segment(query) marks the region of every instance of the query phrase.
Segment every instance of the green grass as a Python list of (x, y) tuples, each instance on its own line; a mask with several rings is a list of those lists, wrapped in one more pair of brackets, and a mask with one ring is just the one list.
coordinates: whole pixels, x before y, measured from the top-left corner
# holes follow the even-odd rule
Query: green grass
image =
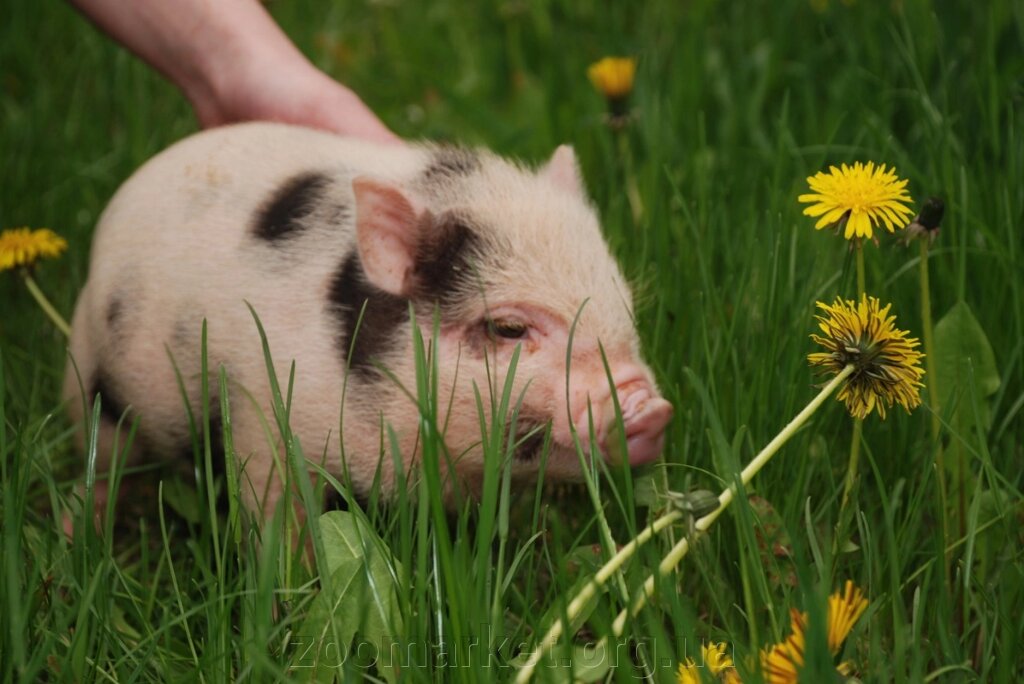
[[(768, 3), (664, 2), (603, 4), (571, 0), (469, 4), (443, 0), (424, 3), (271, 3), (279, 22), (314, 62), (355, 88), (393, 129), (407, 137), (459, 140), (539, 162), (561, 141), (574, 144), (613, 251), (639, 287), (638, 327), (663, 391), (676, 407), (663, 466), (672, 490), (719, 489), (813, 396), (816, 379), (807, 365), (815, 301), (855, 295), (853, 259), (842, 240), (814, 229), (796, 201), (808, 176), (832, 163), (871, 159), (896, 165), (916, 201), (941, 194), (948, 210), (931, 258), (931, 301), (937, 321), (960, 300), (968, 303), (994, 350), (1000, 381), (991, 397), (961, 390), (958, 403), (991, 412), (990, 425), (974, 434), (943, 414), (947, 459), (963, 457), (972, 475), (964, 494), (964, 535), (954, 526), (947, 585), (928, 407), (866, 420), (852, 532), (856, 547), (834, 557), (832, 545), (852, 425), (841, 406), (830, 400), (747, 489), (758, 499), (740, 498), (612, 647), (616, 668), (589, 670), (611, 681), (673, 680), (674, 664), (703, 640), (728, 640), (740, 663), (786, 633), (789, 607), (808, 607), (817, 621), (824, 596), (849, 577), (865, 589), (872, 603), (845, 650), (862, 681), (1017, 681), (1024, 677), (1024, 538), (1024, 419), (1024, 237), (1024, 11), (1020, 3), (834, 2), (819, 14), (804, 0)], [(176, 476), (155, 477), (142, 512), (96, 532), (79, 517), (80, 534), (66, 541), (60, 519), (84, 474), (59, 397), (66, 346), (13, 273), (0, 276), (0, 564), (0, 671), (5, 681), (260, 681), (310, 672), (290, 669), (320, 585), (336, 590), (328, 547), (312, 572), (288, 551), (284, 527), (272, 523), (259, 533), (209, 505), (208, 490)], [(394, 504), (368, 507), (362, 529), (367, 567), (390, 568), (404, 651), (403, 681), (508, 681), (517, 652), (532, 645), (604, 557), (593, 552), (605, 520), (621, 544), (652, 515), (634, 504), (631, 482), (617, 475), (594, 479), (590, 493), (557, 496), (513, 485), (496, 465), (478, 509), (447, 516), (437, 503), (438, 479), (427, 467), (416, 499), (402, 491)], [(50, 226), (69, 239), (68, 255), (40, 267), (36, 278), (59, 310), (69, 314), (85, 276), (93, 225), (115, 188), (144, 160), (196, 128), (188, 106), (172, 88), (92, 29), (66, 5), (16, 0), (5, 7), (0, 39), (1, 227)], [(867, 290), (892, 304), (901, 327), (921, 336), (918, 253), (883, 234), (879, 247), (867, 246)], [(603, 121), (604, 103), (585, 80), (586, 65), (609, 52), (640, 58), (631, 122), (621, 145)], [(683, 527), (648, 544), (594, 603), (577, 645), (602, 636)], [(439, 408), (425, 354), (414, 393), (429, 420)], [(635, 226), (625, 191), (627, 149), (645, 214)], [(758, 544), (775, 524), (788, 555), (759, 553)], [(267, 419), (286, 432), (288, 378), (279, 378), (278, 414)], [(541, 681), (568, 681), (570, 667), (544, 667)], [(206, 473), (210, 448), (198, 445), (196, 471)], [(349, 658), (338, 676), (356, 677), (360, 659)], [(295, 444), (287, 455), (293, 461), (317, 446)], [(580, 667), (586, 654), (562, 650), (559, 655)], [(500, 424), (487, 449), (502, 454)], [(367, 607), (365, 590), (350, 605), (358, 615)], [(423, 447), (443, 458), (442, 445), (428, 438)]]

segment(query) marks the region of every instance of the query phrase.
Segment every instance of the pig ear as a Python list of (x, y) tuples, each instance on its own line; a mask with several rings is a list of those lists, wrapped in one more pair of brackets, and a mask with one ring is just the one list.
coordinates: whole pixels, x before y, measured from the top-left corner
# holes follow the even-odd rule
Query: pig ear
[(557, 187), (568, 192), (580, 195), (585, 194), (575, 154), (571, 146), (562, 144), (556, 149), (551, 158), (541, 171), (541, 176), (547, 178)]
[(406, 296), (411, 287), (415, 255), (419, 240), (418, 229), (420, 213), (403, 193), (393, 186), (365, 177), (358, 177), (352, 183), (356, 207), (356, 238), (362, 265), (367, 278), (372, 284), (394, 295)]

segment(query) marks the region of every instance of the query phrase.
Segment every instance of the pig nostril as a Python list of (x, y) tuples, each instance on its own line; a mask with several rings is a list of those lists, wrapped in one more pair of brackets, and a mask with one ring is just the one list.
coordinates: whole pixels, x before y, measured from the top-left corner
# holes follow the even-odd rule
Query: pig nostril
[(637, 404), (636, 409), (627, 422), (624, 418), (627, 437), (643, 433), (657, 434), (663, 432), (670, 421), (673, 411), (671, 404), (660, 397), (646, 396)]
[(619, 388), (616, 392), (619, 399), (619, 404), (624, 422), (628, 421), (632, 416), (642, 412), (647, 401), (653, 396), (649, 387), (644, 384), (636, 383), (633, 388), (627, 387)]

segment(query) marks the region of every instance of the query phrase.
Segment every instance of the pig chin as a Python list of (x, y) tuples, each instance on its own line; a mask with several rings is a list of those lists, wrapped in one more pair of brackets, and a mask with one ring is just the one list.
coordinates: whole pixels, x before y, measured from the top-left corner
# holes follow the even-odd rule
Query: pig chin
[[(515, 457), (518, 465), (523, 469), (540, 468), (543, 464), (545, 478), (551, 480), (582, 481), (583, 477), (579, 452), (575, 444), (551, 440), (546, 458), (542, 451), (544, 447), (543, 431), (535, 436), (522, 440), (515, 449)], [(612, 467), (618, 467), (624, 460), (631, 467), (637, 467), (655, 461), (660, 455), (664, 445), (664, 433), (657, 434), (637, 434), (626, 438), (627, 457), (623, 459), (617, 455), (619, 448), (614, 445), (607, 447), (601, 444), (595, 452)], [(580, 442), (583, 458), (589, 463), (591, 456), (591, 448), (584, 442)]]

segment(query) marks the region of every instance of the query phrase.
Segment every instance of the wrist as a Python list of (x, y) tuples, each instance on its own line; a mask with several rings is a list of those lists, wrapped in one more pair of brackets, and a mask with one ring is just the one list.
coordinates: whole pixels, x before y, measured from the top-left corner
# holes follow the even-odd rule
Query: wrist
[(260, 4), (251, 0), (218, 0), (208, 5), (201, 24), (197, 24), (188, 48), (191, 52), (180, 61), (188, 67), (182, 70), (179, 78), (172, 78), (192, 105), (202, 126), (207, 127), (252, 118), (251, 104), (253, 93), (263, 89), (265, 75), (283, 70), (291, 74), (301, 74), (315, 69), (285, 36)]

